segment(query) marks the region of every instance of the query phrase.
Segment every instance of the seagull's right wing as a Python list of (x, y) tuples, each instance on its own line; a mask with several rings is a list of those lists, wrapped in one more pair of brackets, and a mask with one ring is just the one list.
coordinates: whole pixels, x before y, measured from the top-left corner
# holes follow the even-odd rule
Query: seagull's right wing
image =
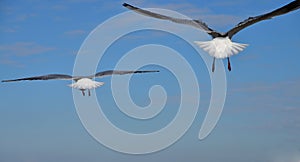
[(145, 10), (139, 8), (126, 3), (123, 3), (123, 6), (140, 14), (147, 16), (164, 20), (168, 20), (176, 23), (188, 25), (198, 28), (202, 29), (203, 30), (214, 38), (220, 36), (220, 33), (217, 32), (210, 28), (203, 22), (199, 20), (195, 20), (185, 19), (175, 18), (168, 16), (163, 15), (156, 13)]
[(110, 70), (101, 72), (95, 74), (95, 77), (99, 77), (97, 78), (104, 77), (110, 75), (122, 75), (126, 74), (139, 73), (143, 73), (156, 72), (160, 72), (156, 70), (140, 71), (123, 71), (113, 70)]
[(238, 32), (243, 29), (249, 26), (264, 20), (270, 19), (277, 16), (285, 14), (298, 9), (300, 8), (300, 0), (296, 0), (284, 6), (272, 11), (268, 13), (253, 17), (249, 17), (249, 18), (241, 22), (233, 28), (226, 33), (226, 35), (230, 38)]
[(39, 76), (31, 77), (23, 78), (8, 80), (2, 80), (2, 82), (13, 82), (17, 81), (30, 80), (30, 81), (33, 80), (55, 80), (53, 79), (62, 80), (72, 80), (73, 78), (72, 76), (60, 74), (50, 74), (48, 75)]

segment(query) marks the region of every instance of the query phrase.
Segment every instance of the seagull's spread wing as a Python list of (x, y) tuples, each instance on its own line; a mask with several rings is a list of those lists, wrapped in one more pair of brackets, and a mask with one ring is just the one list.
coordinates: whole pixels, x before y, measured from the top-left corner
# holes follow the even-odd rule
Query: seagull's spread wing
[(110, 70), (101, 72), (95, 74), (95, 77), (104, 77), (110, 75), (122, 75), (126, 74), (139, 73), (143, 73), (156, 72), (160, 72), (156, 70), (140, 71), (119, 71), (113, 70)]
[(58, 74), (51, 74), (47, 75), (39, 76), (31, 77), (23, 78), (8, 80), (2, 80), (2, 82), (13, 82), (17, 81), (30, 80), (55, 80), (53, 79), (62, 80), (69, 80), (73, 79), (73, 77), (68, 75)]
[(285, 14), (294, 10), (296, 10), (300, 8), (300, 0), (296, 0), (282, 7), (268, 13), (261, 15), (253, 17), (249, 17), (249, 18), (241, 22), (233, 28), (226, 33), (226, 36), (227, 34), (229, 38), (232, 38), (232, 36), (241, 30), (255, 23), (259, 22), (263, 20), (270, 19), (273, 17)]
[(213, 37), (215, 38), (216, 37), (220, 36), (220, 33), (217, 32), (210, 28), (203, 22), (199, 20), (195, 20), (185, 19), (175, 18), (168, 16), (163, 15), (156, 13), (145, 10), (139, 8), (126, 3), (123, 3), (123, 6), (140, 14), (147, 16), (164, 20), (168, 20), (173, 22), (181, 24), (190, 25), (194, 27), (199, 28), (203, 30)]

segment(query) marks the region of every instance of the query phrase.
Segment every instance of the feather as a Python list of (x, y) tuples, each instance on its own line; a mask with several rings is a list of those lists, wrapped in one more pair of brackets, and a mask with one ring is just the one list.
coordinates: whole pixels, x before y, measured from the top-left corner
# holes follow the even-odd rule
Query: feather
[(248, 45), (246, 44), (244, 44), (233, 42), (227, 37), (223, 38), (224, 37), (217, 37), (210, 41), (197, 41), (193, 42), (195, 43), (210, 55), (213, 57), (220, 59), (226, 58), (238, 53), (245, 49)]

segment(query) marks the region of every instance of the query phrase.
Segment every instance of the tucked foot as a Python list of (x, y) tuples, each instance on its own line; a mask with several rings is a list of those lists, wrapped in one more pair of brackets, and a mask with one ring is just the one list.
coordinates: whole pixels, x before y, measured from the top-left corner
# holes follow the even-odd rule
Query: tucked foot
[(84, 90), (80, 90), (82, 91), (82, 95), (85, 96), (85, 94)]
[(212, 70), (213, 73), (215, 70), (215, 56), (213, 59)]
[(227, 58), (228, 62), (228, 70), (231, 71), (231, 65), (229, 57)]

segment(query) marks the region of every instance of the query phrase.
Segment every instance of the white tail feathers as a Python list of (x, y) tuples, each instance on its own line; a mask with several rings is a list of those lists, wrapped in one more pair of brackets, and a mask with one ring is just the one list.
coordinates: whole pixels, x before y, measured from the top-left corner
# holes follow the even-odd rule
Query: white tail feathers
[(99, 87), (105, 84), (103, 83), (105, 82), (100, 82), (94, 81), (88, 78), (83, 78), (81, 79), (80, 79), (76, 82), (72, 84), (68, 85), (69, 86), (73, 88), (82, 90), (82, 89), (86, 90), (84, 89), (94, 89)]
[(233, 42), (227, 37), (217, 37), (210, 41), (197, 41), (193, 42), (195, 43), (205, 51), (211, 55), (213, 57), (217, 58), (221, 58), (221, 59), (229, 57), (242, 51), (249, 45), (245, 44), (242, 44), (234, 42)]

